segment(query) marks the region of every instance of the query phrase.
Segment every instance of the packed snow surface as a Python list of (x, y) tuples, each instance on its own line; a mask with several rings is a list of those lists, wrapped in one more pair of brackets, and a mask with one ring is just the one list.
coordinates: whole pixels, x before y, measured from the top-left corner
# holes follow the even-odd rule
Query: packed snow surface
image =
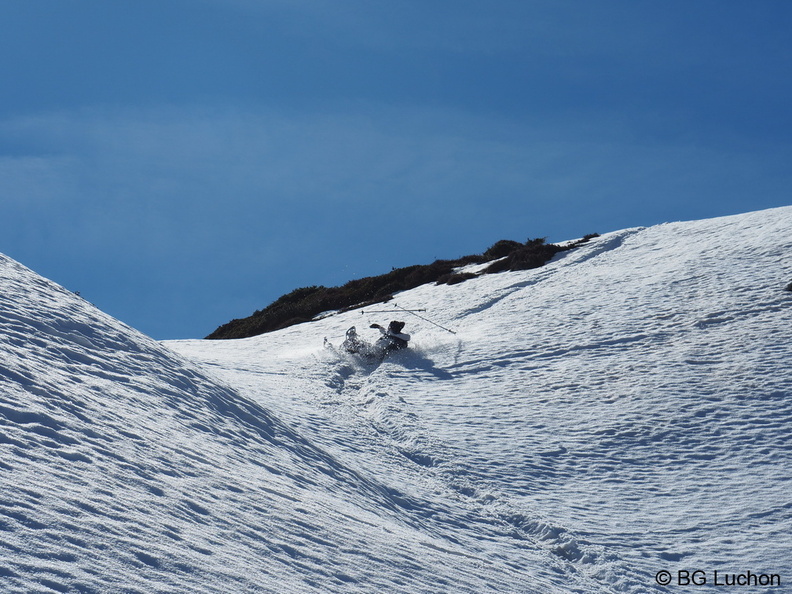
[[(0, 256), (0, 592), (665, 592), (654, 578), (660, 570), (779, 575), (781, 582), (760, 591), (791, 591), (792, 575), (792, 293), (783, 289), (792, 279), (792, 206), (725, 218), (624, 230), (599, 237), (535, 270), (487, 275), (452, 286), (427, 285), (395, 296), (394, 302), (334, 315), (255, 338), (230, 341), (153, 341), (94, 308), (87, 301)], [(412, 347), (377, 364), (337, 350), (350, 325), (371, 340), (379, 335), (369, 324), (405, 320)], [(397, 308), (427, 310), (415, 316)]]

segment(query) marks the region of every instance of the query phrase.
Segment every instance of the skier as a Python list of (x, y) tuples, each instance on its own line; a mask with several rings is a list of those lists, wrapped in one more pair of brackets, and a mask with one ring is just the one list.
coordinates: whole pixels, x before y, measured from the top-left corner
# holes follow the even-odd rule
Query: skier
[(378, 324), (373, 324), (369, 327), (378, 329), (382, 335), (373, 345), (361, 338), (358, 334), (355, 325), (347, 330), (345, 339), (341, 346), (348, 353), (361, 355), (366, 359), (374, 361), (384, 359), (390, 352), (407, 348), (411, 335), (400, 332), (406, 323), (392, 320), (389, 325), (387, 331)]
[(378, 329), (382, 335), (376, 342), (375, 347), (383, 351), (384, 355), (392, 351), (404, 349), (408, 347), (408, 343), (411, 335), (401, 332), (406, 323), (399, 321), (391, 321), (387, 330), (378, 324), (373, 324), (369, 327)]

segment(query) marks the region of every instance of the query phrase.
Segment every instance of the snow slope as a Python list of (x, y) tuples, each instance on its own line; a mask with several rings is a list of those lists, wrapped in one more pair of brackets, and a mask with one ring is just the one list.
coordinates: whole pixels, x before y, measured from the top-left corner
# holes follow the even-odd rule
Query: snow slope
[[(760, 591), (789, 591), (792, 520), (792, 373), (792, 293), (782, 290), (792, 279), (792, 206), (738, 216), (614, 232), (566, 253), (541, 269), (484, 276), (455, 286), (426, 286), (397, 295), (398, 306), (428, 308), (426, 315), (457, 334), (406, 314), (348, 312), (247, 340), (155, 342), (96, 310), (90, 304), (6, 258), (0, 259), (0, 591), (26, 592), (664, 592), (654, 581), (657, 571), (693, 570), (779, 574), (784, 585)], [(413, 347), (375, 366), (322, 346), (324, 335), (337, 345), (351, 324), (366, 336), (370, 322), (407, 321)]]

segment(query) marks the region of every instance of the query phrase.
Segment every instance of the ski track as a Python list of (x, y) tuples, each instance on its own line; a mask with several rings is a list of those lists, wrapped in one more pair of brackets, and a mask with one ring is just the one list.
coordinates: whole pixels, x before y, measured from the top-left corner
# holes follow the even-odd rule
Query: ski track
[(457, 332), (454, 336), (420, 319), (399, 314), (414, 337), (410, 348), (374, 365), (321, 345), (323, 336), (338, 344), (347, 327), (386, 321), (352, 311), (247, 340), (154, 342), (7, 258), (0, 260), (0, 590), (11, 592), (616, 592), (676, 591), (655, 585), (656, 571), (698, 570), (781, 574), (784, 585), (792, 576), (789, 548), (792, 529), (792, 375), (792, 293), (781, 290), (792, 278), (792, 207), (724, 218), (631, 229), (604, 235), (532, 271), (488, 275), (453, 286), (423, 286), (396, 296), (400, 307), (428, 307), (427, 316)]
[[(501, 558), (509, 561), (486, 581), (498, 591), (508, 589), (504, 575), (515, 574), (507, 581), (516, 580), (518, 591), (541, 591), (555, 582), (566, 591), (595, 592), (603, 588), (569, 563), (568, 558), (578, 554), (574, 541), (558, 537), (558, 529), (544, 524), (541, 519), (529, 519), (494, 503), (496, 498), (489, 492), (480, 493), (464, 475), (465, 471), (452, 462), (441, 441), (428, 435), (405, 399), (391, 394), (377, 379), (389, 381), (389, 368), (396, 364), (396, 369), (411, 368), (421, 375), (438, 376), (428, 358), (414, 352), (399, 353), (383, 364), (371, 363), (331, 350), (321, 350), (308, 357), (267, 362), (256, 357), (247, 372), (246, 394), (272, 399), (272, 385), (266, 388), (269, 394), (256, 394), (264, 385), (259, 378), (275, 375), (268, 367), (286, 365), (306, 384), (295, 390), (294, 377), (287, 390), (278, 394), (278, 414), (310, 436), (310, 440), (336, 453), (345, 463), (363, 472), (375, 470), (377, 476), (394, 484), (405, 499), (405, 518), (416, 515), (419, 521), (413, 525), (431, 533), (437, 541), (420, 544), (424, 547), (488, 565), (502, 565)], [(239, 385), (241, 368), (230, 371), (221, 361), (214, 360), (211, 364), (220, 377)], [(532, 576), (525, 575), (526, 564), (533, 557), (539, 564)], [(546, 583), (544, 587), (531, 586), (531, 582)], [(495, 556), (488, 549), (499, 549)]]

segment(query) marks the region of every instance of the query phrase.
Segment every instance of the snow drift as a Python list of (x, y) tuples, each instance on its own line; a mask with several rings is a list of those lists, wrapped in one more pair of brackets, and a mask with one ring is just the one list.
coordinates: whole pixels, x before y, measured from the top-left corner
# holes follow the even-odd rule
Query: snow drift
[[(89, 303), (6, 258), (0, 259), (0, 582), (8, 592), (643, 592), (662, 589), (654, 579), (660, 570), (773, 574), (792, 580), (788, 535), (792, 532), (792, 374), (792, 293), (783, 289), (792, 278), (792, 207), (743, 215), (614, 232), (559, 256), (541, 269), (484, 276), (453, 286), (426, 285), (397, 295), (400, 307), (421, 307), (455, 335), (417, 318), (352, 311), (245, 340), (155, 342), (96, 310)], [(338, 344), (349, 326), (389, 320), (403, 318), (413, 338), (411, 348), (375, 366), (322, 346), (323, 336)]]

